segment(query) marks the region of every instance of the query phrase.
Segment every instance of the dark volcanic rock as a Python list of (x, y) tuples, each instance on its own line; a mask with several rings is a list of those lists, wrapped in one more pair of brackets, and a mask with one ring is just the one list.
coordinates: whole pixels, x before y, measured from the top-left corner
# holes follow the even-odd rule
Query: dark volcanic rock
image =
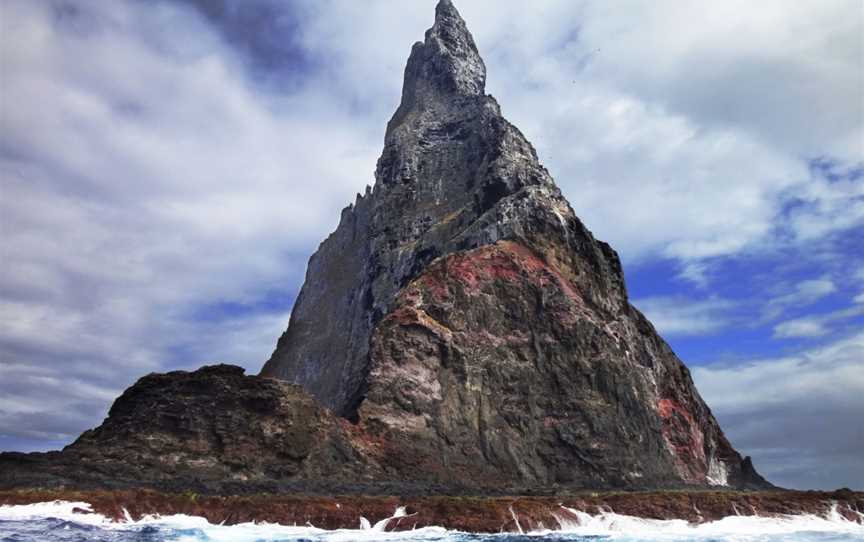
[(342, 427), (350, 425), (323, 408), (298, 386), (273, 379), (245, 375), (241, 367), (219, 365), (204, 367), (194, 372), (180, 371), (144, 376), (116, 400), (102, 426), (86, 432), (60, 453), (38, 454), (0, 454), (0, 488), (19, 487), (54, 487), (58, 486), (104, 488), (151, 487), (170, 490), (223, 491), (236, 487), (243, 490), (275, 488), (280, 481), (328, 478), (349, 480), (363, 460), (352, 447)]
[(733, 450), (693, 388), (688, 372), (638, 312), (626, 305), (616, 312), (601, 311), (577, 290), (574, 270), (550, 251), (536, 252), (515, 241), (502, 241), (437, 260), (403, 291), (373, 334), (368, 396), (360, 408), (360, 424), (399, 444), (379, 462), (398, 466), (402, 459), (428, 458), (423, 471), (435, 469), (483, 484), (556, 485), (586, 487), (657, 487), (682, 484), (747, 486), (761, 481)]
[(39, 486), (87, 488), (149, 487), (216, 493), (291, 491), (394, 494), (475, 493), (548, 494), (582, 488), (759, 487), (770, 486), (731, 446), (693, 385), (689, 372), (641, 313), (629, 304), (619, 258), (607, 244), (596, 240), (579, 220), (522, 134), (502, 117), (496, 101), (484, 92), (485, 68), (464, 22), (448, 0), (441, 1), (425, 41), (414, 45), (406, 70), (402, 102), (387, 127), (384, 151), (378, 163), (375, 186), (343, 212), (339, 226), (313, 256), (288, 327), (259, 377), (245, 376), (239, 367), (220, 366), (144, 377), (117, 400), (103, 424), (57, 454), (0, 454), (0, 489)]
[(389, 124), (374, 187), (343, 212), (339, 226), (310, 260), (306, 279), (288, 328), (261, 374), (298, 382), (323, 403), (388, 444), (375, 450), (375, 458), (395, 474), (413, 469), (435, 480), (463, 479), (477, 485), (615, 487), (687, 485), (762, 487), (767, 484), (731, 446), (694, 387), (688, 371), (641, 313), (629, 304), (619, 259), (610, 246), (595, 239), (576, 216), (520, 131), (503, 119), (495, 99), (485, 94), (485, 68), (469, 31), (451, 3), (445, 0), (438, 5), (435, 24), (412, 50), (405, 73), (402, 102)]
[(388, 126), (383, 153), (378, 163), (375, 186), (343, 212), (339, 227), (310, 259), (306, 280), (293, 310), (291, 323), (261, 374), (287, 379), (302, 385), (323, 403), (341, 415), (354, 416), (364, 396), (369, 365), (369, 343), (374, 327), (391, 309), (397, 293), (435, 258), (449, 253), (469, 249), (519, 234), (535, 222), (523, 213), (534, 211), (555, 217), (553, 208), (542, 208), (546, 202), (532, 201), (523, 206), (504, 206), (501, 200), (533, 186), (538, 196), (566, 205), (522, 133), (503, 119), (494, 98), (484, 95), (485, 68), (466, 26), (449, 1), (440, 3), (437, 9), (435, 25), (427, 32), (425, 43), (415, 44), (406, 69), (402, 102)]

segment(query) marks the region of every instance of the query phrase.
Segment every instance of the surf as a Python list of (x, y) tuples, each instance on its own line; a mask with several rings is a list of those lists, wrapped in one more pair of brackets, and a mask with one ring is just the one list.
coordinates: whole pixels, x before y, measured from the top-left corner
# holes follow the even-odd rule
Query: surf
[[(211, 523), (202, 517), (183, 515), (148, 515), (136, 520), (126, 513), (124, 519), (117, 521), (95, 512), (87, 502), (55, 501), (23, 505), (0, 506), (0, 534), (3, 540), (69, 540), (67, 535), (81, 530), (82, 539), (109, 539), (99, 534), (111, 535), (111, 540), (130, 542), (141, 540), (166, 540), (189, 542), (299, 541), (304, 540), (327, 542), (370, 541), (452, 541), (457, 542), (498, 541), (563, 541), (602, 540), (659, 542), (685, 540), (732, 542), (842, 542), (864, 540), (864, 514), (855, 510), (857, 522), (843, 516), (835, 505), (823, 516), (808, 514), (781, 516), (736, 515), (709, 522), (693, 523), (678, 519), (649, 519), (619, 514), (611, 510), (601, 510), (594, 514), (562, 506), (554, 515), (559, 524), (548, 529), (491, 534), (469, 533), (448, 530), (441, 527), (412, 525), (410, 516), (404, 507), (397, 507), (391, 516), (374, 523), (363, 517), (358, 517), (356, 529), (323, 530), (312, 525), (283, 525), (275, 523), (257, 522), (228, 525)], [(42, 538), (32, 538), (34, 526)]]

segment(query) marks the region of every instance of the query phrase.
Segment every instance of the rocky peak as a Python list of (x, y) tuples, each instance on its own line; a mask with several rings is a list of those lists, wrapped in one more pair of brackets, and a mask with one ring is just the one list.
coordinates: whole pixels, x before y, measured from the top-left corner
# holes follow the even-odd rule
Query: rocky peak
[(374, 188), (344, 211), (339, 225), (312, 257), (288, 326), (261, 374), (298, 383), (322, 403), (357, 425), (362, 434), (386, 445), (373, 451), (374, 461), (398, 472), (421, 473), (433, 479), (469, 479), (482, 483), (540, 486), (557, 483), (570, 486), (759, 485), (765, 483), (730, 445), (692, 383), (689, 372), (647, 320), (629, 304), (619, 257), (607, 244), (596, 240), (575, 214), (521, 132), (503, 118), (495, 99), (484, 94), (485, 67), (467, 27), (449, 0), (442, 0), (424, 42), (414, 45), (406, 69), (402, 102), (388, 125)]
[(522, 134), (502, 117), (493, 99), (483, 94), (484, 68), (463, 21), (449, 1), (442, 0), (425, 43), (414, 47), (406, 74), (406, 97), (392, 123), (378, 167), (376, 186), (343, 212), (340, 224), (312, 257), (288, 327), (259, 377), (245, 377), (241, 368), (225, 365), (144, 377), (117, 399), (104, 423), (59, 453), (40, 455), (0, 454), (0, 487), (59, 485), (107, 487), (153, 486), (176, 490), (296, 492), (297, 488), (339, 495), (347, 482), (350, 492), (460, 492), (517, 494), (593, 488), (770, 487), (749, 461), (734, 450), (698, 393), (687, 369), (640, 311), (629, 305), (619, 259), (609, 245), (596, 240), (578, 219)]
[[(387, 314), (398, 292), (432, 260), (446, 254), (526, 234), (526, 214), (536, 211), (549, 214), (559, 230), (575, 217), (523, 134), (503, 118), (496, 100), (484, 94), (485, 68), (469, 30), (451, 2), (443, 1), (437, 7), (435, 21), (422, 43), (414, 44), (407, 64), (402, 102), (389, 123), (383, 152), (377, 163), (374, 187), (343, 211), (339, 226), (310, 260), (306, 281), (294, 308), (289, 326), (261, 374), (283, 378), (302, 384), (325, 405), (352, 419), (365, 396), (369, 363), (369, 347), (373, 326)], [(530, 187), (535, 189), (516, 202), (515, 195)]]
[(425, 42), (417, 42), (412, 49), (405, 71), (401, 103), (388, 126), (388, 136), (410, 112), (423, 109), (427, 110), (434, 109), (455, 99), (470, 97), (483, 97), (485, 92), (486, 68), (466, 24), (450, 0), (441, 0), (437, 6), (434, 25), (425, 33)]

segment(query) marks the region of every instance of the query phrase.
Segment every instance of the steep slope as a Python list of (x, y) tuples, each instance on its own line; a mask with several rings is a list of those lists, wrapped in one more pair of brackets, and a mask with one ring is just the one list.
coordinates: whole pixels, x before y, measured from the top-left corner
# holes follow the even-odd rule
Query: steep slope
[(296, 381), (339, 414), (351, 416), (364, 395), (369, 343), (374, 325), (388, 312), (399, 290), (437, 256), (490, 243), (515, 233), (526, 221), (520, 216), (498, 217), (498, 201), (531, 185), (565, 205), (531, 146), (517, 129), (504, 120), (494, 99), (485, 95), (485, 66), (463, 21), (450, 2), (443, 2), (437, 7), (435, 24), (427, 33), (425, 43), (415, 43), (406, 68), (402, 102), (387, 128), (384, 151), (378, 163), (375, 186), (343, 212), (340, 224), (309, 262), (306, 281), (295, 304), (291, 323), (261, 374)]
[(465, 23), (449, 0), (441, 0), (424, 42), (415, 44), (407, 64), (401, 104), (389, 123), (374, 186), (343, 212), (338, 228), (313, 255), (288, 328), (261, 374), (299, 383), (322, 403), (355, 423), (369, 446), (363, 452), (393, 475), (445, 481), (459, 480), (479, 486), (550, 486), (609, 487), (705, 485), (759, 487), (767, 484), (727, 441), (684, 366), (641, 313), (629, 304), (619, 258), (608, 245), (596, 240), (576, 216), (522, 134), (502, 117), (497, 102), (485, 93), (485, 67)]
[(116, 400), (104, 422), (58, 453), (0, 454), (0, 488), (140, 488), (229, 494), (254, 492), (404, 495), (454, 493), (489, 494), (561, 493), (587, 488), (771, 487), (731, 446), (693, 385), (688, 371), (641, 313), (629, 304), (618, 256), (583, 227), (522, 134), (502, 118), (496, 102), (484, 93), (485, 69), (464, 23), (449, 0), (441, 0), (425, 42), (414, 45), (407, 67), (402, 102), (389, 125), (374, 187), (344, 212), (339, 226), (314, 255), (289, 326), (260, 376), (245, 376), (241, 367), (221, 366), (144, 376)]

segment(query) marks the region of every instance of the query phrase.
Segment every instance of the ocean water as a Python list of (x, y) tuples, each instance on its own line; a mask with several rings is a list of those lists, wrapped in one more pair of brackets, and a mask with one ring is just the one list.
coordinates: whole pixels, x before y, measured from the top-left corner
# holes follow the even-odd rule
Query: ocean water
[[(160, 542), (164, 541), (193, 542), (215, 541), (234, 542), (280, 541), (363, 542), (369, 541), (440, 542), (561, 542), (565, 541), (656, 542), (694, 541), (707, 542), (832, 542), (864, 541), (864, 525), (846, 520), (834, 511), (823, 517), (808, 515), (768, 518), (748, 516), (732, 516), (713, 522), (694, 526), (680, 520), (647, 520), (616, 514), (612, 512), (591, 515), (573, 511), (578, 519), (574, 521), (560, 521), (560, 530), (523, 533), (480, 534), (456, 532), (436, 527), (429, 527), (403, 532), (387, 532), (387, 519), (373, 524), (362, 518), (358, 518), (358, 528), (333, 531), (320, 530), (312, 526), (287, 526), (263, 523), (253, 523), (228, 526), (210, 524), (203, 518), (180, 515), (114, 522), (98, 514), (73, 513), (74, 508), (91, 509), (87, 503), (57, 501), (23, 506), (0, 506), (0, 542)], [(404, 516), (404, 510), (396, 509), (394, 517)]]

